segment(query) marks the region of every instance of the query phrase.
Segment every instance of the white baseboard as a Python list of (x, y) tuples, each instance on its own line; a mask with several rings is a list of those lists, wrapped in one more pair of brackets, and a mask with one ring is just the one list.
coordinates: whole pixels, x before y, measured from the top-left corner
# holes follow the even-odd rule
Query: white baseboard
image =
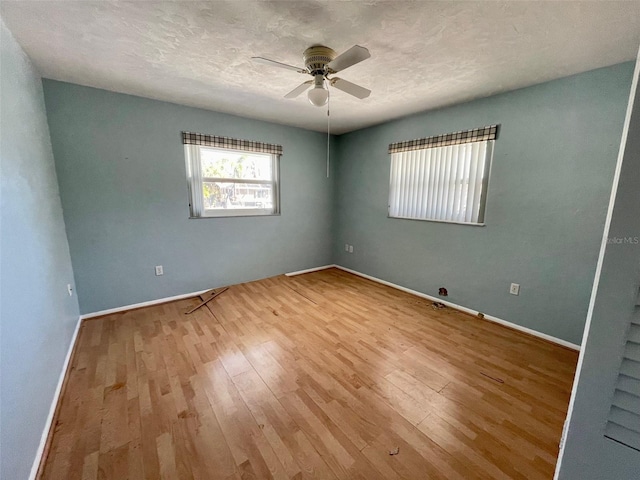
[(330, 265), (326, 265), (318, 267), (311, 268), (303, 270), (286, 273), (285, 275), (290, 277), (293, 276), (309, 273), (336, 267), (336, 265), (332, 264), (328, 264)]
[[(160, 304), (192, 297), (198, 296), (210, 290), (210, 289), (203, 290), (189, 293), (174, 296), (166, 297), (139, 303), (127, 305), (80, 315), (82, 320), (126, 311)], [(336, 267), (332, 264), (288, 273), (285, 273), (286, 276), (293, 276)]]
[[(436, 301), (444, 304), (450, 307), (476, 316), (479, 312), (463, 306), (404, 287), (336, 264), (331, 264), (297, 271), (284, 274), (289, 277), (332, 268), (337, 268), (353, 274), (432, 301)], [(149, 301), (81, 315), (80, 318), (82, 320), (101, 316), (159, 304), (192, 297), (199, 295), (209, 290), (203, 290), (195, 292), (153, 300)], [(580, 351), (580, 346), (572, 343), (493, 316), (483, 312), (485, 319), (505, 326), (549, 341), (577, 351)]]
[[(337, 268), (342, 270), (397, 289), (429, 300), (442, 303), (452, 308), (477, 316), (479, 312), (444, 300), (438, 297), (434, 297), (375, 277), (338, 265), (333, 265)], [(571, 349), (579, 351), (580, 346), (564, 340), (531, 329), (490, 315), (483, 312), (484, 318), (485, 319), (502, 325), (543, 339)]]
[(35, 480), (49, 435), (51, 429), (62, 388), (71, 359), (72, 352), (75, 346), (81, 323), (83, 319), (79, 317), (74, 331), (69, 346), (62, 368), (46, 421), (38, 448), (33, 462), (31, 471), (29, 476), (29, 480)]
[(183, 299), (198, 296), (210, 290), (210, 289), (203, 290), (174, 296), (171, 296), (153, 300), (109, 309), (90, 313), (81, 315), (80, 318), (83, 320), (106, 315), (135, 309), (169, 302)]

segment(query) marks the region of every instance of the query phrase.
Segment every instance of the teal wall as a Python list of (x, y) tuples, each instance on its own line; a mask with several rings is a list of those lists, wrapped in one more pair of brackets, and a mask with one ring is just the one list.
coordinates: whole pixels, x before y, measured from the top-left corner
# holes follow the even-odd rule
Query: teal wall
[[(295, 128), (49, 80), (44, 80), (46, 106), (72, 259), (77, 282), (81, 313), (89, 313), (175, 295), (247, 281), (331, 263), (331, 240), (333, 177), (326, 179), (326, 135)], [(281, 185), (281, 216), (189, 219), (187, 187), (181, 134), (182, 130), (281, 144), (285, 150), (280, 163)], [(164, 276), (154, 276), (154, 265), (164, 265)]]
[[(636, 243), (640, 234), (640, 90), (636, 85), (635, 102), (630, 120), (627, 138), (623, 142), (625, 148), (608, 237), (612, 241), (606, 244), (597, 290), (594, 295), (591, 319), (573, 401), (573, 410), (570, 415), (566, 445), (559, 471), (559, 480), (637, 480), (640, 476), (640, 452), (617, 443), (604, 437), (604, 428), (607, 420), (630, 320), (640, 321), (640, 244)], [(630, 243), (618, 243), (614, 239), (630, 239)]]
[[(439, 110), (420, 114), (338, 137), (338, 158), (334, 229), (334, 263), (434, 296), (442, 285), (448, 288), (451, 302), (578, 344), (581, 340), (606, 212), (631, 80), (633, 64), (626, 63)], [(389, 172), (388, 143), (479, 127), (495, 123), (502, 126), (495, 146), (486, 211), (486, 227), (480, 227), (387, 218)], [(508, 295), (510, 282), (521, 284), (520, 296)], [(344, 243), (354, 244), (354, 254), (344, 252)]]
[(41, 79), (9, 31), (0, 19), (0, 129), (2, 133), (0, 141), (0, 443), (0, 478), (22, 480), (28, 477), (44, 428), (64, 361), (79, 314), (76, 296), (69, 297), (66, 286), (74, 282), (46, 117)]

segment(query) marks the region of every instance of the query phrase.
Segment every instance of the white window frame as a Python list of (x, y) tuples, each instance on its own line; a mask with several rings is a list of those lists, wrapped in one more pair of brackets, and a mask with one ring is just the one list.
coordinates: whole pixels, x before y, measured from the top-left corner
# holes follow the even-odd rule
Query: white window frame
[[(395, 218), (478, 226), (484, 226), (487, 194), (494, 146), (494, 140), (486, 140), (476, 142), (403, 151), (390, 154), (390, 175), (388, 213), (389, 218)], [(466, 191), (455, 186), (461, 182), (474, 185), (470, 211), (468, 202), (469, 186)], [(484, 154), (474, 159), (481, 163), (474, 164), (472, 150), (477, 147), (484, 149)], [(461, 176), (459, 172), (454, 173), (454, 169), (463, 168)], [(466, 206), (463, 214), (461, 208), (463, 201)]]
[[(184, 148), (189, 196), (190, 218), (209, 218), (255, 216), (271, 216), (280, 214), (279, 176), (279, 166), (280, 154), (262, 153), (248, 150), (228, 149), (219, 147), (185, 144)], [(218, 177), (202, 177), (201, 154), (201, 149), (207, 149), (236, 154), (245, 154), (267, 156), (271, 158), (272, 180), (243, 179)], [(247, 184), (266, 184), (272, 186), (273, 197), (272, 202), (274, 208), (241, 208), (219, 209), (208, 209), (204, 208), (203, 186), (204, 182), (217, 182)]]

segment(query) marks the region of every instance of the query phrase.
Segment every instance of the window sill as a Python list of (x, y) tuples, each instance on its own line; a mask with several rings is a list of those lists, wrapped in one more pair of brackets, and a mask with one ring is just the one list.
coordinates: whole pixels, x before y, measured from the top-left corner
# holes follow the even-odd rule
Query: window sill
[(392, 216), (388, 215), (387, 218), (394, 219), (406, 220), (426, 222), (442, 223), (458, 225), (477, 227), (483, 227), (487, 225), (484, 222), (482, 223), (460, 222), (443, 220), (433, 219), (423, 219), (407, 217), (402, 217)]
[(252, 218), (259, 217), (268, 217), (281, 216), (281, 213), (246, 213), (242, 214), (234, 214), (214, 215), (194, 216), (190, 216), (187, 218), (196, 220), (203, 219), (216, 219), (233, 218), (254, 217)]

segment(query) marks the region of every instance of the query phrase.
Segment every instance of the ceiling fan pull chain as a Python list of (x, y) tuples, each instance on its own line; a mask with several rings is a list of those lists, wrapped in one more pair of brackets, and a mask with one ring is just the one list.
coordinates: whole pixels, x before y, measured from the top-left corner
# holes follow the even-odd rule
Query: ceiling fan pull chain
[(330, 92), (328, 93), (327, 104), (327, 171), (326, 173), (328, 179), (330, 175)]

